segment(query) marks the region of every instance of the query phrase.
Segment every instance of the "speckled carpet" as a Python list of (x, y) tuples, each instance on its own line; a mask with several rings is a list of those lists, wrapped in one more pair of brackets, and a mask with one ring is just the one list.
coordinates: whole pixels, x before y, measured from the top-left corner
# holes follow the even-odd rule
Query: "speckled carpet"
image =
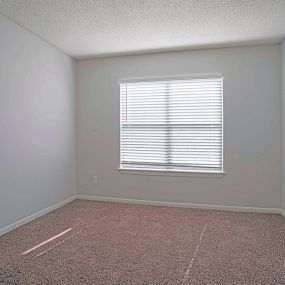
[(240, 213), (205, 210), (108, 203), (77, 200), (7, 234), (0, 237), (0, 284), (69, 284), (93, 284), (149, 285), (164, 284), (231, 284), (285, 284), (285, 219), (277, 214)]

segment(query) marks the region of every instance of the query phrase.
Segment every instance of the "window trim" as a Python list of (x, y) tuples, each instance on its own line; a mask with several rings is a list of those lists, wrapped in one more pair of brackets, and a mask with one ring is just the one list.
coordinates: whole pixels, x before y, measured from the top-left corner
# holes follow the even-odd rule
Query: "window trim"
[[(149, 77), (144, 77), (126, 78), (118, 80), (119, 92), (119, 165), (117, 169), (120, 173), (129, 174), (143, 175), (182, 176), (189, 176), (198, 175), (199, 178), (202, 175), (209, 175), (209, 177), (223, 177), (226, 173), (224, 165), (225, 165), (224, 140), (224, 76), (220, 73), (215, 73), (211, 74), (205, 74), (183, 75), (171, 76)], [(193, 170), (163, 169), (155, 169), (147, 168), (149, 169), (131, 168), (126, 168), (121, 166), (121, 142), (122, 130), (121, 107), (120, 84), (125, 83), (147, 82), (158, 81), (183, 80), (200, 79), (206, 78), (221, 78), (223, 84), (222, 93), (222, 137), (221, 135), (222, 143), (222, 166), (221, 170), (217, 171), (204, 170)]]
[(125, 174), (133, 175), (154, 176), (163, 176), (184, 177), (188, 177), (209, 178), (213, 177), (214, 178), (221, 178), (225, 175), (228, 173), (224, 171), (206, 171), (196, 170), (198, 171), (190, 170), (182, 171), (184, 170), (172, 170), (152, 169), (146, 169), (126, 168), (121, 168), (120, 165), (117, 169), (120, 173)]

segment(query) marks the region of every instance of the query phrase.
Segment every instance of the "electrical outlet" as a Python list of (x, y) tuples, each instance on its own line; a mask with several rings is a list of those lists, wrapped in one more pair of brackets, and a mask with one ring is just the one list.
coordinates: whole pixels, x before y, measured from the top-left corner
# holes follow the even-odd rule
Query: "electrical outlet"
[(97, 184), (97, 176), (92, 176), (92, 184)]

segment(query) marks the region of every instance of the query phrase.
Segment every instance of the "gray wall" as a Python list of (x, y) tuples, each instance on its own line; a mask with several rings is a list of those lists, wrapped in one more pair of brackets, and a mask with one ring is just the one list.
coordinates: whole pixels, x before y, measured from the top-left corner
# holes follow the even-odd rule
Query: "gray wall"
[(282, 73), (281, 72), (282, 80), (282, 188), (281, 192), (282, 190), (281, 196), (282, 194), (282, 207), (285, 212), (285, 41), (284, 39), (281, 45)]
[(75, 192), (75, 104), (74, 87), (75, 63), (72, 59), (40, 39), (12, 22), (5, 17), (0, 15), (0, 135), (0, 229), (19, 220), (72, 196)]
[[(138, 199), (240, 206), (271, 207), (280, 207), (281, 185), (281, 143), (280, 52), (278, 44), (265, 46), (244, 47), (168, 53), (110, 58), (80, 61), (77, 66), (78, 117), (77, 188), (79, 194)], [(224, 77), (224, 128), (225, 170), (227, 174), (223, 177), (210, 176), (202, 177), (198, 175), (181, 177), (157, 175), (132, 175), (121, 173), (117, 170), (119, 163), (119, 88), (118, 81), (125, 78), (201, 74), (223, 73)], [(90, 180), (92, 175), (98, 175), (98, 185), (93, 185)]]

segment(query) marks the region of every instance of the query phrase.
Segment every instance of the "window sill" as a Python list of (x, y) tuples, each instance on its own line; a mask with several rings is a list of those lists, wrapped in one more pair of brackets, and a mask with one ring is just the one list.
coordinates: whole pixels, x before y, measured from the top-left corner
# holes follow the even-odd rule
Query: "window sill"
[(203, 171), (193, 171), (173, 170), (164, 170), (148, 169), (144, 169), (124, 168), (118, 168), (118, 171), (123, 174), (135, 175), (154, 176), (166, 176), (183, 177), (187, 177), (208, 178), (223, 178), (223, 176), (227, 173), (224, 171), (219, 172)]

